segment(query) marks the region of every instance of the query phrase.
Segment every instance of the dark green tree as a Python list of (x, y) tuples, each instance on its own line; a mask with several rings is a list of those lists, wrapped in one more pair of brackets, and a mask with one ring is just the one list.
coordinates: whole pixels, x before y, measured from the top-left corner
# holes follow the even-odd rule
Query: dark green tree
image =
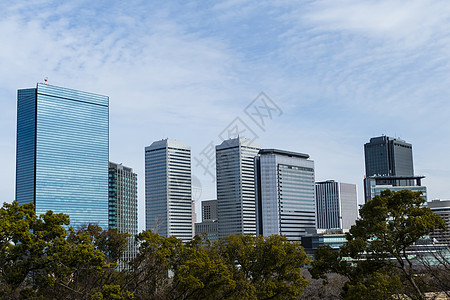
[(275, 235), (267, 237), (259, 236), (243, 235), (242, 234), (229, 236), (219, 241), (218, 248), (225, 261), (232, 270), (233, 278), (236, 282), (236, 286), (233, 292), (233, 297), (237, 298), (258, 299), (297, 299), (309, 283), (301, 273), (301, 267), (310, 263), (303, 249), (298, 242), (288, 241), (285, 236)]
[(365, 293), (379, 291), (376, 295), (380, 296), (402, 290), (391, 283), (401, 282), (407, 285), (403, 291), (413, 298), (424, 299), (423, 291), (419, 285), (416, 274), (417, 270), (409, 256), (409, 251), (414, 244), (434, 230), (444, 226), (442, 219), (425, 206), (425, 200), (421, 197), (421, 193), (404, 190), (396, 192), (385, 190), (380, 195), (369, 201), (361, 208), (360, 213), (361, 219), (356, 221), (356, 225), (352, 226), (347, 236), (348, 243), (340, 248), (339, 252), (333, 253), (331, 249), (323, 248), (317, 251), (311, 272), (315, 278), (323, 276), (329, 272), (335, 272), (347, 276), (349, 280), (344, 289), (344, 294), (348, 299), (356, 295), (361, 299), (370, 295)]
[(61, 214), (54, 214), (50, 211), (38, 217), (35, 215), (33, 204), (27, 204), (20, 206), (16, 201), (11, 204), (5, 203), (0, 210), (0, 296), (3, 298), (17, 298), (21, 295), (28, 298), (33, 297), (37, 295), (40, 287), (54, 284), (55, 280), (53, 274), (58, 273), (60, 267), (56, 260), (59, 252), (64, 246), (66, 242), (66, 231), (62, 225), (69, 225), (69, 219), (67, 215)]

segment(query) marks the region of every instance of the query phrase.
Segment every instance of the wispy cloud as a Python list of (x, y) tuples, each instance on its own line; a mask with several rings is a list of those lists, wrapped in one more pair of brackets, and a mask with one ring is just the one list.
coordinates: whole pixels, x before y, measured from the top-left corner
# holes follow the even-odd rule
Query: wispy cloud
[[(450, 134), (448, 94), (450, 90), (450, 5), (445, 1), (332, 1), (222, 1), (217, 3), (156, 1), (92, 2), (79, 0), (62, 3), (58, 1), (42, 1), (12, 2), (0, 11), (0, 66), (0, 92), (1, 162), (10, 168), (0, 175), (0, 192), (9, 199), (13, 196), (15, 105), (16, 89), (33, 86), (47, 76), (52, 84), (110, 95), (111, 117), (111, 159), (133, 166), (139, 175), (140, 202), (143, 203), (143, 147), (156, 139), (168, 137), (179, 139), (192, 146), (194, 157), (211, 141), (218, 142), (218, 135), (262, 89), (275, 100), (285, 113), (264, 132), (258, 132), (261, 145), (309, 153), (316, 162), (318, 179), (339, 179), (360, 184), (363, 174), (362, 145), (372, 136), (381, 134), (400, 135), (414, 145), (416, 163), (429, 174), (430, 195), (449, 195), (441, 181), (432, 179), (450, 166), (446, 149), (450, 146), (444, 137)], [(207, 198), (213, 198), (214, 185), (204, 181)]]

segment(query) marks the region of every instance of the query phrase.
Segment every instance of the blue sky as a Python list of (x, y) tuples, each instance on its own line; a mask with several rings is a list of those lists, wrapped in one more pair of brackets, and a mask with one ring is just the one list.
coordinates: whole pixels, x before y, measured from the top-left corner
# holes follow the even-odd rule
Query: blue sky
[[(255, 142), (266, 148), (275, 148), (308, 153), (315, 162), (317, 180), (333, 179), (349, 183), (356, 183), (361, 197), (364, 172), (363, 144), (373, 137), (383, 134), (401, 138), (413, 144), (415, 173), (424, 176), (430, 199), (449, 199), (450, 159), (448, 153), (450, 146), (450, 3), (446, 1), (276, 1), (229, 1), (180, 3), (172, 1), (17, 1), (2, 3), (0, 7), (0, 159), (3, 170), (0, 174), (0, 193), (3, 201), (12, 201), (14, 197), (16, 102), (17, 89), (33, 87), (47, 77), (50, 84), (110, 95), (110, 160), (133, 167), (138, 174), (140, 205), (144, 205), (144, 147), (156, 140), (168, 137), (192, 146), (192, 157), (200, 158), (202, 150), (211, 142), (220, 144), (220, 135), (237, 116), (258, 136)], [(263, 131), (243, 111), (263, 91), (283, 112), (267, 119)], [(215, 198), (215, 185), (194, 162), (193, 171), (202, 190), (199, 200)]]

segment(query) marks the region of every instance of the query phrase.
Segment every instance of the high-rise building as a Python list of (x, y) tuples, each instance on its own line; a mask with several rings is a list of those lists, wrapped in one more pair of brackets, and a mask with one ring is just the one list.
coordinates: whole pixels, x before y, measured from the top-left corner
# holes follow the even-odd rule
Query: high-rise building
[(426, 187), (421, 185), (421, 180), (425, 176), (414, 176), (412, 145), (402, 140), (384, 136), (371, 138), (369, 143), (364, 144), (366, 176), (364, 179), (364, 188), (365, 202), (371, 199), (382, 191), (388, 189), (396, 191), (405, 189), (423, 192), (422, 196), (426, 199)]
[(445, 230), (441, 231), (442, 230), (437, 230), (431, 233), (431, 237), (436, 238), (439, 242), (444, 243), (450, 246), (450, 200), (442, 200), (436, 199), (438, 200), (432, 200), (431, 202), (427, 202), (427, 206), (436, 214), (440, 216), (445, 222), (446, 226)]
[(205, 233), (208, 240), (213, 240), (217, 239), (218, 230), (217, 207), (217, 200), (206, 200), (201, 202), (202, 210), (202, 222), (195, 224), (195, 230), (196, 234), (200, 235)]
[(413, 176), (414, 174), (413, 164), (412, 145), (402, 140), (385, 136), (378, 137), (370, 138), (370, 142), (364, 145), (365, 158), (366, 176)]
[(109, 97), (45, 84), (38, 83), (36, 88), (18, 90), (16, 168), (16, 199), (20, 204), (29, 203), (34, 203), (37, 215), (42, 214), (49, 210), (69, 215), (72, 227), (91, 223), (100, 225), (104, 229), (108, 229), (108, 169), (109, 147)]
[(263, 149), (259, 151), (259, 156), (255, 157), (256, 205), (256, 218), (257, 226), (256, 230), (257, 234), (267, 236), (274, 234), (279, 234), (286, 235), (289, 240), (300, 241), (302, 236), (305, 235), (307, 230), (316, 228), (315, 191), (314, 184), (315, 180), (314, 169), (314, 162), (308, 159), (310, 155), (282, 150), (270, 149)]
[(173, 140), (166, 139), (154, 142), (149, 146), (145, 148), (145, 188), (146, 210), (146, 230), (150, 230), (164, 236), (174, 236), (183, 240), (183, 242), (187, 242), (191, 240), (193, 231), (192, 220), (192, 200), (191, 177), (191, 152), (189, 147), (180, 142)]
[(254, 158), (261, 147), (254, 145), (249, 139), (237, 137), (239, 138), (226, 140), (216, 147), (217, 198), (218, 220), (218, 234), (219, 238), (238, 233), (247, 234), (256, 234), (255, 200), (254, 167)]
[(337, 182), (333, 180), (327, 180), (329, 181), (319, 182), (315, 184), (316, 192), (317, 224), (317, 229), (349, 229), (354, 224), (358, 217), (358, 205), (356, 184), (350, 184)]
[(109, 162), (109, 228), (116, 228), (121, 233), (128, 233), (132, 235), (128, 238), (127, 249), (122, 256), (121, 261), (129, 261), (135, 258), (137, 253), (137, 245), (135, 244), (134, 237), (138, 232), (138, 208), (137, 185), (137, 174), (133, 172), (133, 169), (116, 163)]

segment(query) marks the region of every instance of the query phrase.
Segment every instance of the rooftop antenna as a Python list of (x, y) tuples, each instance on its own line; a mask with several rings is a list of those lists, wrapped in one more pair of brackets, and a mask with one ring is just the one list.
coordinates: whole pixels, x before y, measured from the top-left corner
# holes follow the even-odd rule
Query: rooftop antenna
[(47, 86), (48, 82), (47, 84), (48, 78), (49, 77), (45, 77), (44, 80), (44, 84), (46, 84)]

